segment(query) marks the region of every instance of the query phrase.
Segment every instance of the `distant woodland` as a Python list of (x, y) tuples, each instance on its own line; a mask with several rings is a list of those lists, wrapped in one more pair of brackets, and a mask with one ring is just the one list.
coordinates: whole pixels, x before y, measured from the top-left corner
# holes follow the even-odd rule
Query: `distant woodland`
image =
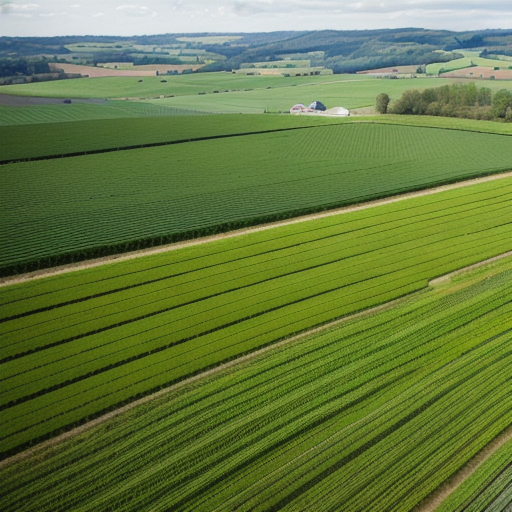
[(503, 120), (512, 123), (512, 92), (506, 89), (501, 89), (493, 95), (490, 88), (484, 87), (478, 87), (473, 83), (461, 84), (446, 85), (441, 87), (425, 89), (424, 91), (412, 90), (405, 91), (401, 97), (387, 108), (386, 95), (379, 95), (376, 102), (377, 110), (382, 113), (386, 113), (410, 115), (426, 115), (490, 120)]
[(175, 64), (195, 62), (204, 64), (200, 71), (229, 71), (239, 69), (242, 63), (247, 63), (278, 60), (285, 58), (311, 60), (311, 66), (321, 66), (332, 69), (334, 73), (350, 73), (370, 69), (404, 65), (423, 65), (451, 60), (460, 56), (457, 52), (469, 49), (478, 49), (487, 54), (512, 56), (512, 30), (493, 30), (462, 32), (440, 31), (410, 28), (406, 29), (356, 31), (339, 31), (279, 32), (248, 34), (230, 34), (223, 41), (222, 34), (170, 34), (138, 36), (128, 39), (120, 37), (97, 36), (34, 38), (0, 37), (0, 77), (26, 76), (48, 73), (48, 62), (66, 62), (91, 65), (113, 62), (140, 64)]

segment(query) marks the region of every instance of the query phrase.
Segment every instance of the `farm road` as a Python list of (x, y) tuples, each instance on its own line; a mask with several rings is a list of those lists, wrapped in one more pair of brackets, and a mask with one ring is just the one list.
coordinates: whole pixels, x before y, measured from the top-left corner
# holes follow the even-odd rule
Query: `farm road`
[(208, 243), (217, 240), (235, 237), (251, 233), (325, 217), (343, 214), (393, 203), (412, 198), (430, 195), (445, 191), (494, 180), (512, 177), (512, 170), (504, 173), (473, 179), (451, 184), (399, 195), (360, 204), (293, 218), (288, 220), (265, 224), (254, 227), (191, 240), (148, 249), (121, 254), (113, 255), (95, 259), (32, 272), (15, 276), (0, 278), (0, 287), (29, 281), (79, 270), (91, 268), (111, 263), (129, 260), (140, 257), (176, 250), (186, 247)]

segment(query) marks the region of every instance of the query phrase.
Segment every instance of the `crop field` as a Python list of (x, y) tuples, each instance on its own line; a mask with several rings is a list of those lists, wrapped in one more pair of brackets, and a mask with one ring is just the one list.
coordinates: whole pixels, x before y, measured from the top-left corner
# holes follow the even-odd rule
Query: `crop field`
[[(154, 118), (121, 119), (81, 121), (62, 123), (48, 123), (43, 127), (36, 125), (25, 125), (0, 127), (0, 139), (4, 142), (0, 147), (0, 162), (18, 159), (26, 159), (50, 156), (58, 156), (103, 150), (133, 147), (169, 142), (186, 141), (204, 138), (210, 138), (247, 133), (265, 132), (346, 122), (350, 122), (350, 118), (339, 119), (315, 116), (284, 116), (256, 115), (246, 116), (225, 114), (204, 116), (169, 116)], [(509, 127), (512, 135), (512, 126), (501, 123), (493, 123), (494, 128)]]
[(512, 146), (508, 137), (500, 135), (371, 124), (341, 124), (274, 133), (267, 133), (76, 157), (2, 165), (0, 177), (1, 251), (0, 266), (4, 275), (94, 257), (148, 247), (368, 200), (464, 179), (511, 170)]
[[(2, 469), (0, 495), (4, 512), (113, 511), (283, 511), (342, 510), (346, 512), (411, 511), (494, 438), (512, 424), (512, 385), (510, 379), (512, 328), (512, 265), (509, 259), (405, 298), (392, 308), (346, 322), (337, 327), (278, 348), (231, 368), (177, 389), (62, 443)], [(510, 443), (487, 462), (485, 477), (476, 479), (488, 490), (507, 480)], [(95, 277), (91, 272), (26, 285), (34, 293), (62, 293), (54, 285)], [(461, 203), (449, 193), (420, 206), (416, 200), (409, 200), (403, 218), (414, 219), (413, 211), (431, 212), (445, 203)], [(482, 197), (485, 187), (476, 186), (468, 196)], [(387, 209), (377, 209), (375, 218), (384, 219)], [(117, 385), (105, 374), (109, 392)], [(410, 233), (418, 233), (418, 224), (412, 222)], [(501, 487), (502, 499), (511, 488)], [(388, 239), (398, 240), (389, 232)]]
[[(510, 234), (512, 226), (512, 178), (498, 180), (355, 212), (295, 224), (84, 271), (3, 288), (0, 298), (2, 330), (0, 349), (2, 387), (0, 395), (1, 423), (0, 451), (6, 455), (117, 406), (206, 369), (312, 327), (391, 300), (424, 288), (429, 279), (511, 250)], [(498, 326), (503, 330), (511, 323), (510, 302), (504, 303)], [(507, 299), (509, 291), (498, 294), (498, 301)], [(488, 298), (488, 308), (494, 307), (494, 298)]]
[(479, 512), (483, 510), (487, 512), (500, 512), (509, 510), (512, 505), (512, 440), (510, 440), (505, 444), (483, 463), (481, 467), (472, 475), (451, 495), (437, 508), (435, 512)]
[[(127, 101), (109, 101), (105, 105), (89, 104), (45, 105), (17, 107), (0, 105), (0, 126), (6, 126), (80, 121), (142, 117), (177, 116), (204, 114), (206, 113), (193, 110), (177, 108), (161, 105), (154, 105), (146, 103)], [(43, 131), (40, 125), (36, 130)]]

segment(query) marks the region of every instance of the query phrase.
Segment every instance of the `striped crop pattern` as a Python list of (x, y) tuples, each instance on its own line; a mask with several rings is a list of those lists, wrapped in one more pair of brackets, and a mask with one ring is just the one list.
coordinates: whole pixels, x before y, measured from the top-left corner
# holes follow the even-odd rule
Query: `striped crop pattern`
[(309, 221), (121, 263), (3, 288), (0, 300), (1, 429), (0, 450), (5, 455), (133, 399), (294, 334), (424, 288), (430, 279), (510, 250), (512, 179), (499, 180), (351, 213)]
[[(509, 368), (512, 363), (512, 266), (472, 280), (414, 295), (398, 306), (280, 348), (235, 368), (182, 388), (90, 432), (69, 443), (0, 471), (3, 485), (0, 495), (4, 511), (141, 511), (294, 511), (325, 510), (351, 512), (410, 511), (512, 422), (512, 391)], [(496, 477), (509, 453), (504, 452), (491, 469)]]

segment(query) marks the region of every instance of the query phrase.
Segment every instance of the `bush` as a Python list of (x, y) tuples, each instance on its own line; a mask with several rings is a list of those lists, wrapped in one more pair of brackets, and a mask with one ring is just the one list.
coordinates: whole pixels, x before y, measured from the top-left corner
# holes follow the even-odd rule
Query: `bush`
[(376, 101), (376, 109), (378, 113), (382, 114), (386, 114), (388, 109), (388, 107), (390, 100), (389, 96), (385, 93), (382, 93), (377, 96)]

